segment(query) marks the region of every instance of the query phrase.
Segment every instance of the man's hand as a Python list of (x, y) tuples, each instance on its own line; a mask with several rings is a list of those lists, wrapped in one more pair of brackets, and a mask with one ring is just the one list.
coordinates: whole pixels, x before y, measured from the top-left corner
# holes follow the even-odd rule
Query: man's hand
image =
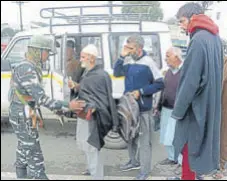
[(80, 111), (81, 111), (85, 108), (86, 104), (86, 102), (82, 100), (73, 100), (69, 102), (69, 109), (73, 111), (77, 111), (75, 112)]
[(160, 116), (161, 113), (160, 112), (157, 108), (154, 108), (152, 112), (153, 116), (158, 115)]
[(75, 88), (74, 87), (74, 82), (73, 81), (69, 79), (68, 82), (68, 87), (71, 89)]
[(137, 101), (140, 97), (140, 92), (137, 90), (136, 90), (132, 92), (132, 94)]
[(73, 81), (70, 79), (68, 81), (68, 87), (71, 89), (75, 88), (77, 83)]
[(121, 55), (123, 57), (125, 57), (129, 55), (131, 50), (126, 46), (124, 46), (122, 50)]

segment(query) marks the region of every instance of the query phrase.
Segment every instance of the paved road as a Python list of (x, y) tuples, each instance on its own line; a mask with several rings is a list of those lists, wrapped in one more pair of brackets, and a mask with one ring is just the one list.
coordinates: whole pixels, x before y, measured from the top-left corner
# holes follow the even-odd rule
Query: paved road
[[(64, 175), (48, 174), (48, 178), (51, 180), (90, 180), (93, 179), (89, 176), (73, 175)], [(19, 179), (16, 179), (16, 175), (15, 173), (7, 172), (1, 172), (1, 180), (17, 180)], [(105, 175), (104, 180), (133, 180), (134, 178), (135, 177), (118, 176), (106, 176)], [(161, 176), (149, 176), (147, 180), (167, 180), (167, 177)], [(205, 177), (204, 180), (215, 180), (210, 177)], [(226, 180), (227, 178), (227, 177), (222, 179), (220, 180)]]
[[(45, 160), (47, 172), (53, 174), (64, 174), (71, 175), (80, 174), (84, 170), (85, 166), (85, 157), (83, 153), (78, 148), (76, 144), (75, 130), (76, 128), (75, 123), (66, 123), (64, 127), (61, 127), (59, 123), (55, 121), (48, 120), (46, 123), (46, 128), (48, 131), (44, 130), (40, 130), (40, 138)], [(121, 173), (118, 169), (120, 164), (128, 161), (128, 157), (127, 150), (116, 150), (102, 149), (105, 167), (105, 173), (111, 176), (111, 175), (118, 176), (118, 175), (133, 176), (137, 173), (131, 172)], [(5, 132), (4, 128), (2, 133), (1, 131), (1, 171), (9, 172), (13, 172), (13, 163), (15, 159), (15, 154), (16, 140), (15, 135), (10, 132)], [(157, 143), (159, 135), (157, 133), (152, 136), (154, 136), (153, 153), (153, 165), (164, 158), (165, 158), (165, 152), (162, 146)]]
[[(46, 130), (40, 130), (40, 136), (41, 144), (45, 158), (45, 162), (47, 173), (50, 174), (50, 178), (56, 178), (82, 179), (86, 179), (86, 177), (81, 176), (81, 172), (84, 171), (86, 164), (85, 157), (81, 150), (77, 147), (76, 143), (75, 130), (75, 123), (66, 123), (64, 127), (61, 127), (59, 123), (55, 121), (46, 121)], [(122, 180), (125, 179), (132, 179), (139, 171), (119, 172), (119, 165), (128, 161), (128, 155), (127, 150), (117, 150), (103, 149), (102, 151), (104, 162), (106, 179), (114, 179), (118, 178)], [(16, 140), (15, 136), (12, 132), (12, 130), (2, 128), (1, 137), (1, 171), (2, 179), (6, 179), (15, 178), (14, 173), (14, 169), (13, 164), (15, 160), (15, 156)], [(168, 176), (173, 176), (176, 167), (160, 167), (157, 163), (165, 158), (166, 154), (164, 148), (158, 143), (159, 137), (159, 133), (153, 133), (153, 144), (152, 167), (153, 169), (151, 175), (151, 179), (157, 178), (162, 179)]]
[[(73, 175), (60, 175), (52, 174), (48, 174), (48, 178), (51, 180), (91, 180), (91, 177), (89, 176)], [(15, 173), (7, 172), (2, 172), (1, 175), (1, 180), (16, 180), (16, 175)], [(133, 177), (117, 176), (105, 176), (104, 180), (131, 180), (135, 177)], [(153, 177), (151, 176), (147, 179), (150, 180), (166, 180), (166, 177)]]

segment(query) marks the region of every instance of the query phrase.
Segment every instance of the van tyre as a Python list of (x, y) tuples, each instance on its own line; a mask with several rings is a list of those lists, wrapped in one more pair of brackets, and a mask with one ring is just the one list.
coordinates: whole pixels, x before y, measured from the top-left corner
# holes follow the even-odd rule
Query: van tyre
[(105, 140), (105, 143), (104, 148), (111, 149), (123, 149), (127, 148), (127, 144), (118, 133), (117, 133), (110, 131), (107, 136), (106, 136), (104, 140)]

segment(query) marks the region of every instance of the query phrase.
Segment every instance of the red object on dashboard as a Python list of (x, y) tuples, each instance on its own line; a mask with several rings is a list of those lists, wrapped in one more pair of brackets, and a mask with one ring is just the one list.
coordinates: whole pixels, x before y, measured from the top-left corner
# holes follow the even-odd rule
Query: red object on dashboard
[(7, 44), (1, 44), (1, 46), (2, 52), (7, 46)]

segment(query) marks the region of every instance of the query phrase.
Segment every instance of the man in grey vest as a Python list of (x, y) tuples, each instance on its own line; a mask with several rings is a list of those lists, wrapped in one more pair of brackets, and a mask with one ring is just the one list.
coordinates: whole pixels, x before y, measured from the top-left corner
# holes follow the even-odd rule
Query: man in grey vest
[[(174, 106), (178, 84), (180, 78), (180, 74), (181, 68), (183, 64), (182, 59), (182, 53), (180, 48), (174, 47), (172, 47), (167, 50), (166, 55), (166, 60), (167, 64), (169, 67), (169, 69), (165, 75), (164, 83), (165, 87), (163, 91), (161, 101), (161, 105), (158, 107), (162, 107), (161, 108), (160, 139), (161, 145), (162, 143), (165, 147), (168, 154), (168, 158), (159, 163), (162, 165), (173, 165), (178, 163), (178, 159), (175, 159), (174, 148), (172, 144), (174, 137), (176, 121), (175, 119), (171, 117), (171, 116)], [(180, 156), (179, 164), (183, 163), (182, 162), (181, 157), (183, 156)]]

